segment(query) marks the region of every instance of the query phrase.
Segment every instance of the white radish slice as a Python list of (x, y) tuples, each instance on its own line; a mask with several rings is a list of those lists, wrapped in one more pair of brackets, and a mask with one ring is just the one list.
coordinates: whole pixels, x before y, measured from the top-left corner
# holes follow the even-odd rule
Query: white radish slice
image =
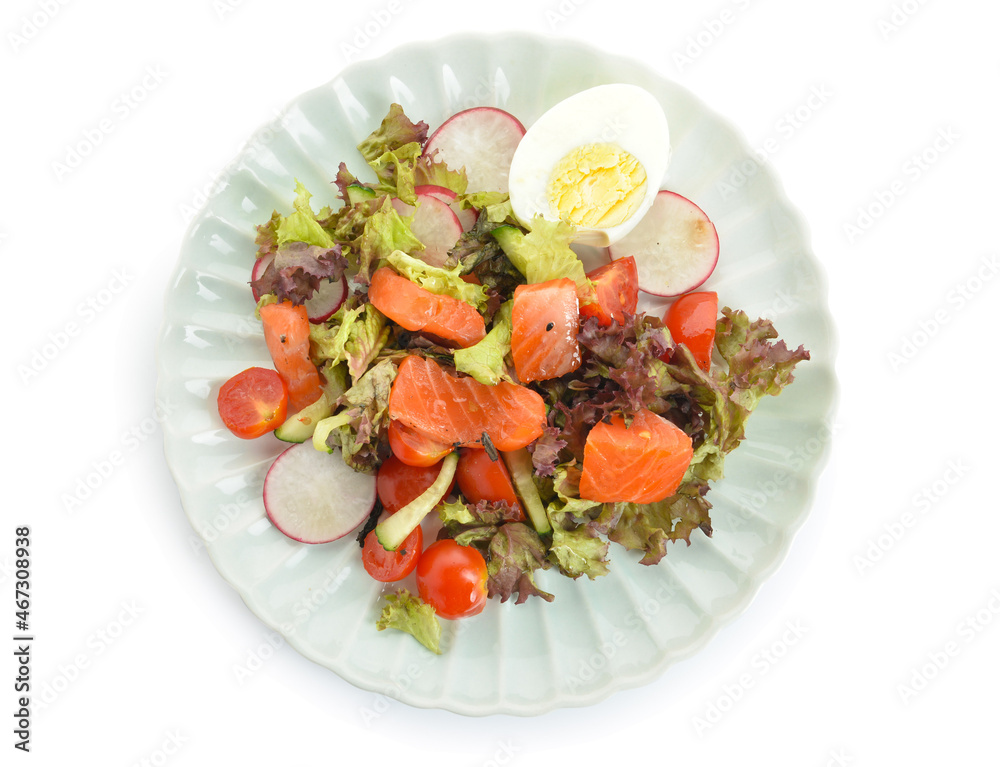
[(413, 216), (411, 231), (425, 247), (424, 251), (414, 254), (429, 264), (440, 267), (444, 265), (449, 252), (463, 232), (462, 226), (457, 216), (448, 204), (434, 196), (418, 194), (416, 208), (396, 198), (392, 198), (392, 203), (397, 212), (404, 217)]
[[(251, 274), (251, 278), (254, 282), (261, 277), (269, 264), (273, 261), (274, 257), (273, 252), (256, 259)], [(255, 302), (260, 300), (261, 296), (258, 290), (252, 284), (251, 286), (253, 295)]]
[(349, 534), (368, 519), (376, 500), (376, 476), (355, 471), (345, 463), (339, 450), (330, 453), (315, 449), (311, 440), (288, 448), (277, 457), (265, 476), (263, 491), (263, 500), (268, 519), (286, 536), (300, 542), (314, 544), (331, 542)]
[(704, 211), (688, 199), (673, 192), (662, 190), (656, 196), (653, 205), (634, 229), (610, 247), (612, 260), (634, 255), (638, 273), (639, 289), (647, 293), (664, 297), (677, 296), (692, 290), (704, 283), (714, 270), (719, 258), (719, 240), (716, 228)]
[(336, 280), (324, 279), (312, 296), (304, 302), (309, 319), (312, 323), (317, 324), (325, 321), (339, 309), (346, 297), (348, 292), (346, 277), (342, 276)]
[(472, 208), (462, 208), (458, 202), (449, 205), (458, 218), (463, 231), (469, 231), (476, 223), (478, 219), (478, 211)]
[(474, 226), (478, 218), (478, 212), (471, 208), (462, 208), (457, 199), (458, 195), (452, 190), (440, 185), (417, 185), (414, 190), (419, 195), (426, 195), (434, 197), (449, 205), (458, 218), (463, 230), (468, 231)]
[(436, 159), (443, 160), (449, 168), (457, 170), (464, 167), (468, 181), (470, 191), (492, 191), (507, 192), (509, 170), (514, 151), (525, 133), (525, 129), (518, 119), (506, 111), (492, 107), (476, 107), (455, 114), (443, 123), (428, 139), (424, 150), (426, 154), (437, 152)]

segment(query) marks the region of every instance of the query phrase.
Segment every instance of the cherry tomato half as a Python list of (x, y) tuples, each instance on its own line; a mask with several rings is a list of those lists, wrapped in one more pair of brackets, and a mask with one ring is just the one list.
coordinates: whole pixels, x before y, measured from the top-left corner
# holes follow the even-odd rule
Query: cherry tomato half
[(217, 400), (218, 410), (224, 424), (236, 436), (245, 439), (253, 439), (274, 430), (283, 423), (287, 415), (289, 395), (286, 385), (275, 370), (259, 367), (251, 367), (233, 376), (220, 387)]
[(718, 312), (718, 298), (716, 292), (702, 291), (683, 294), (669, 307), (664, 317), (665, 322), (675, 343), (684, 343), (692, 353), (699, 366), (706, 371), (710, 369), (712, 350), (714, 345)]
[(391, 420), (388, 429), (388, 438), (391, 451), (400, 461), (408, 465), (418, 467), (425, 467), (435, 464), (454, 449), (451, 445), (437, 442), (427, 437), (397, 420)]
[(476, 448), (461, 448), (456, 473), (456, 483), (461, 493), (469, 503), (475, 504), (481, 501), (505, 501), (519, 512), (521, 521), (525, 518), (507, 469), (502, 459), (492, 460), (484, 449)]
[(423, 545), (423, 535), (421, 527), (417, 526), (407, 537), (398, 549), (391, 551), (384, 548), (377, 538), (374, 529), (366, 536), (362, 552), (362, 562), (365, 570), (376, 580), (383, 582), (393, 582), (403, 579), (412, 572), (418, 563)]
[(588, 272), (587, 276), (593, 285), (595, 292), (595, 302), (580, 304), (580, 318), (596, 317), (602, 326), (610, 326), (613, 320), (623, 325), (628, 318), (636, 313), (638, 298), (638, 281), (637, 268), (633, 256), (613, 260), (611, 263)]
[(440, 461), (430, 466), (411, 466), (404, 463), (395, 455), (391, 455), (379, 467), (376, 482), (377, 493), (385, 509), (391, 513), (399, 510), (423, 493), (436, 480), (441, 468)]
[(422, 600), (431, 605), (441, 618), (454, 619), (476, 615), (482, 611), (487, 601), (487, 566), (484, 558), (476, 549), (458, 544), (452, 539), (437, 540), (428, 546), (421, 555), (416, 567), (416, 577), (418, 592)]

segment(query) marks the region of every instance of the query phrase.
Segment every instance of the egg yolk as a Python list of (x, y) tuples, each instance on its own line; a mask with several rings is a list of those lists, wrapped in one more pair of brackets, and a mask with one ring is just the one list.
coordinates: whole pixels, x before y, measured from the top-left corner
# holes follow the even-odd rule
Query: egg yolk
[(548, 198), (554, 215), (576, 226), (603, 228), (615, 226), (629, 219), (635, 212), (645, 195), (646, 176), (645, 169), (633, 155), (616, 145), (607, 143), (580, 146), (572, 150), (557, 163), (549, 179)]

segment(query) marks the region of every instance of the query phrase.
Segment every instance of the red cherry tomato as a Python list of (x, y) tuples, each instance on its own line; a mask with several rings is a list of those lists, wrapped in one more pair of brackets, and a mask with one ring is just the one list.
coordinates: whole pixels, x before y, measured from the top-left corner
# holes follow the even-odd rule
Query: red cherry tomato
[(399, 460), (410, 466), (423, 467), (435, 464), (454, 449), (451, 445), (437, 442), (416, 431), (397, 420), (391, 420), (388, 429), (388, 438), (391, 451)]
[(399, 510), (423, 493), (436, 479), (440, 471), (440, 462), (424, 467), (407, 465), (394, 455), (390, 455), (381, 465), (378, 471), (376, 482), (377, 493), (385, 509), (391, 513)]
[(610, 326), (613, 320), (623, 325), (628, 318), (636, 313), (638, 298), (638, 281), (637, 268), (633, 256), (627, 256), (613, 261), (586, 274), (595, 289), (595, 302), (580, 304), (580, 318), (596, 317), (602, 326)]
[(233, 376), (220, 387), (217, 400), (218, 410), (224, 424), (236, 436), (245, 439), (255, 438), (274, 430), (283, 423), (287, 415), (289, 396), (286, 385), (275, 370), (259, 367), (251, 367)]
[(437, 540), (428, 546), (421, 555), (416, 567), (416, 580), (420, 598), (432, 606), (441, 618), (455, 619), (479, 614), (485, 606), (487, 599), (487, 566), (484, 558), (476, 549), (458, 544), (452, 539)]
[(675, 342), (685, 344), (692, 353), (699, 366), (706, 371), (710, 369), (712, 350), (714, 345), (718, 312), (718, 298), (716, 292), (702, 291), (682, 295), (667, 309), (664, 320)]
[(484, 449), (472, 448), (461, 448), (456, 473), (456, 483), (461, 493), (469, 503), (475, 504), (481, 501), (505, 501), (519, 512), (521, 521), (525, 518), (507, 469), (502, 459), (492, 460)]
[(362, 552), (362, 562), (365, 569), (374, 579), (383, 582), (395, 582), (409, 575), (417, 565), (423, 545), (423, 535), (421, 527), (417, 526), (407, 537), (398, 549), (392, 551), (386, 550), (378, 540), (373, 529), (366, 537)]

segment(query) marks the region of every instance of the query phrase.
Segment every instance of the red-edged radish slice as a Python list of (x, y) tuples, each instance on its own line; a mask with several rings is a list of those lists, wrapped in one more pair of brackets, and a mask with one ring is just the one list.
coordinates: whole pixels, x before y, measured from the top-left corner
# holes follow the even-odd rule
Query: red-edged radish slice
[(425, 185), (418, 185), (414, 188), (414, 192), (418, 195), (425, 195), (434, 197), (448, 204), (450, 204), (456, 200), (458, 195), (452, 189), (437, 185), (427, 184)]
[(492, 107), (476, 107), (455, 114), (447, 120), (430, 136), (425, 146), (425, 154), (437, 153), (436, 159), (442, 160), (451, 168), (457, 170), (464, 167), (469, 184), (468, 191), (492, 191), (507, 192), (510, 163), (516, 148), (525, 133), (525, 129), (518, 119), (506, 111)]
[(631, 232), (609, 247), (612, 259), (634, 255), (638, 272), (640, 290), (650, 294), (666, 297), (676, 296), (693, 290), (705, 282), (714, 270), (719, 258), (719, 238), (715, 227), (707, 215), (695, 204), (679, 194), (664, 190), (658, 193), (651, 208)]
[(463, 231), (460, 221), (449, 205), (433, 195), (418, 195), (416, 208), (405, 203), (396, 198), (391, 199), (393, 206), (401, 216), (413, 216), (411, 227), (412, 232), (425, 247), (424, 251), (414, 254), (433, 266), (444, 266), (449, 251), (456, 243)]
[[(251, 274), (251, 280), (256, 281), (261, 277), (269, 264), (274, 260), (274, 253), (269, 253), (267, 255), (257, 258), (253, 266)], [(255, 302), (259, 301), (261, 296), (258, 290), (251, 284), (252, 292)]]
[(376, 476), (355, 471), (345, 463), (339, 450), (329, 453), (315, 449), (311, 440), (288, 448), (277, 457), (265, 476), (263, 491), (264, 508), (270, 521), (285, 535), (297, 541), (313, 544), (334, 541), (350, 533), (367, 520), (376, 501)]
[(474, 226), (478, 218), (478, 212), (471, 208), (462, 208), (458, 200), (458, 196), (453, 190), (437, 185), (417, 185), (414, 190), (419, 195), (426, 195), (434, 197), (449, 205), (458, 218), (463, 230), (468, 231)]
[(342, 276), (339, 280), (323, 280), (318, 288), (309, 299), (304, 302), (310, 322), (317, 324), (325, 321), (340, 308), (348, 293), (346, 277)]

